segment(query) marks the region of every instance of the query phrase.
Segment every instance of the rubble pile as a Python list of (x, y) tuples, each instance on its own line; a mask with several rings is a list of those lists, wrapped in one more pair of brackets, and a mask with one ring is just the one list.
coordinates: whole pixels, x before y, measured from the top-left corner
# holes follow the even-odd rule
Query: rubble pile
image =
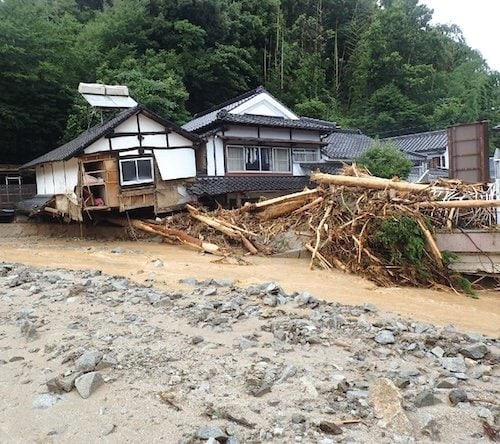
[(209, 212), (187, 205), (188, 213), (167, 218), (159, 223), (135, 220), (130, 223), (133, 227), (162, 235), (171, 241), (180, 242), (214, 254), (229, 255), (242, 248), (250, 254), (271, 254), (281, 252), (292, 244), (299, 244), (312, 254), (311, 264), (326, 269), (333, 268), (363, 276), (382, 286), (404, 285), (438, 287), (445, 286), (455, 288), (461, 280), (447, 268), (452, 257), (439, 251), (433, 236), (434, 229), (443, 228), (477, 228), (491, 225), (495, 219), (494, 207), (500, 205), (500, 201), (492, 199), (491, 191), (479, 185), (466, 185), (456, 181), (441, 181), (427, 185), (373, 177), (354, 166), (346, 168), (343, 175), (314, 174), (311, 179), (319, 184), (317, 188), (252, 204), (248, 203), (240, 209), (234, 210), (219, 209)]
[(74, 271), (36, 268), (0, 263), (0, 337), (1, 390), (5, 413), (0, 419), (2, 442), (84, 442), (94, 442), (112, 434), (114, 442), (127, 442), (228, 443), (300, 442), (317, 444), (348, 443), (484, 442), (497, 439), (500, 425), (499, 390), (499, 340), (472, 333), (463, 334), (451, 326), (441, 328), (381, 312), (372, 304), (350, 306), (325, 302), (306, 292), (287, 293), (273, 281), (242, 288), (229, 280), (183, 278), (185, 292), (156, 290), (151, 283), (140, 285), (121, 277), (107, 276), (97, 271)]

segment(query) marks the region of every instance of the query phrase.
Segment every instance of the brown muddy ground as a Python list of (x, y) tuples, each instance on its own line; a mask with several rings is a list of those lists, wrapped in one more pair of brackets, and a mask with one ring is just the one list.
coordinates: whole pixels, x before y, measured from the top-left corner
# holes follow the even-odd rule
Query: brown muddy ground
[[(33, 266), (62, 267), (72, 269), (99, 269), (108, 274), (125, 276), (136, 282), (152, 279), (156, 287), (167, 289), (184, 289), (179, 279), (190, 277), (201, 279), (211, 278), (234, 279), (239, 286), (270, 281), (278, 282), (287, 292), (306, 291), (317, 297), (346, 304), (372, 303), (382, 310), (398, 313), (407, 317), (441, 326), (451, 324), (463, 331), (483, 333), (495, 337), (500, 336), (500, 292), (492, 290), (479, 291), (476, 299), (446, 291), (410, 288), (378, 288), (372, 283), (359, 277), (338, 272), (329, 272), (321, 270), (309, 270), (309, 259), (293, 259), (262, 257), (245, 257), (246, 265), (217, 263), (214, 256), (200, 254), (184, 247), (143, 241), (135, 242), (128, 241), (112, 242), (81, 240), (75, 238), (68, 240), (59, 240), (37, 237), (18, 238), (5, 236), (0, 238), (0, 261), (15, 262)], [(164, 264), (160, 268), (154, 264), (158, 259)], [(117, 247), (119, 252), (113, 252)]]

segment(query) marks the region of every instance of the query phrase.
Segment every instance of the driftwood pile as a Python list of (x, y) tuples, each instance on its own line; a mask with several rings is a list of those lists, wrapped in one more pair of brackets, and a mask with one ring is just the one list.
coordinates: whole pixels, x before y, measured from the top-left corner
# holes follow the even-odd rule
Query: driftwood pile
[[(324, 269), (336, 269), (361, 275), (381, 285), (453, 286), (453, 279), (434, 240), (433, 233), (434, 228), (477, 227), (492, 224), (499, 201), (485, 199), (489, 192), (480, 186), (465, 185), (458, 182), (442, 181), (427, 185), (377, 178), (351, 166), (341, 175), (314, 174), (311, 179), (318, 184), (317, 188), (255, 203), (248, 203), (238, 210), (219, 209), (210, 213), (188, 205), (188, 214), (172, 216), (159, 222), (131, 220), (132, 227), (158, 234), (173, 242), (180, 242), (210, 253), (224, 255), (234, 253), (236, 248), (241, 247), (249, 254), (274, 254), (293, 239), (311, 252), (310, 267), (318, 266)], [(412, 249), (411, 245), (399, 245), (396, 253), (381, 240), (379, 233), (385, 221), (400, 221), (404, 219), (413, 221), (415, 236), (422, 238), (423, 255), (406, 254), (405, 248)]]

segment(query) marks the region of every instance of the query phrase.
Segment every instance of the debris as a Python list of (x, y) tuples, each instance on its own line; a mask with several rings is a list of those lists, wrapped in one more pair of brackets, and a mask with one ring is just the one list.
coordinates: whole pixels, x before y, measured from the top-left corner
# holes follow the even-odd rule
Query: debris
[(341, 428), (339, 426), (332, 422), (328, 421), (321, 421), (319, 424), (319, 429), (325, 433), (333, 435), (339, 435), (343, 433)]
[(90, 372), (82, 375), (75, 380), (75, 386), (77, 390), (81, 397), (85, 399), (89, 398), (92, 393), (100, 386), (104, 384), (104, 380), (101, 374), (97, 372)]
[(159, 396), (161, 402), (168, 405), (177, 411), (182, 411), (182, 409), (178, 404), (173, 394), (166, 392), (161, 392), (160, 391)]

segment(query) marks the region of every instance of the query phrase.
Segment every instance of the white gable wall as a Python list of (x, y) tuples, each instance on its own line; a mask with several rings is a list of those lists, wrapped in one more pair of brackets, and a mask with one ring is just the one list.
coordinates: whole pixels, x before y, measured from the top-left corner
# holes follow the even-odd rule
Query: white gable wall
[(299, 117), (289, 109), (266, 92), (263, 92), (243, 103), (229, 112), (232, 114), (251, 114), (286, 118), (291, 119), (298, 119)]
[(190, 148), (176, 148), (178, 149), (160, 150), (154, 150), (154, 156), (157, 162), (158, 168), (160, 172), (162, 180), (169, 180), (196, 177), (196, 167), (194, 150)]

